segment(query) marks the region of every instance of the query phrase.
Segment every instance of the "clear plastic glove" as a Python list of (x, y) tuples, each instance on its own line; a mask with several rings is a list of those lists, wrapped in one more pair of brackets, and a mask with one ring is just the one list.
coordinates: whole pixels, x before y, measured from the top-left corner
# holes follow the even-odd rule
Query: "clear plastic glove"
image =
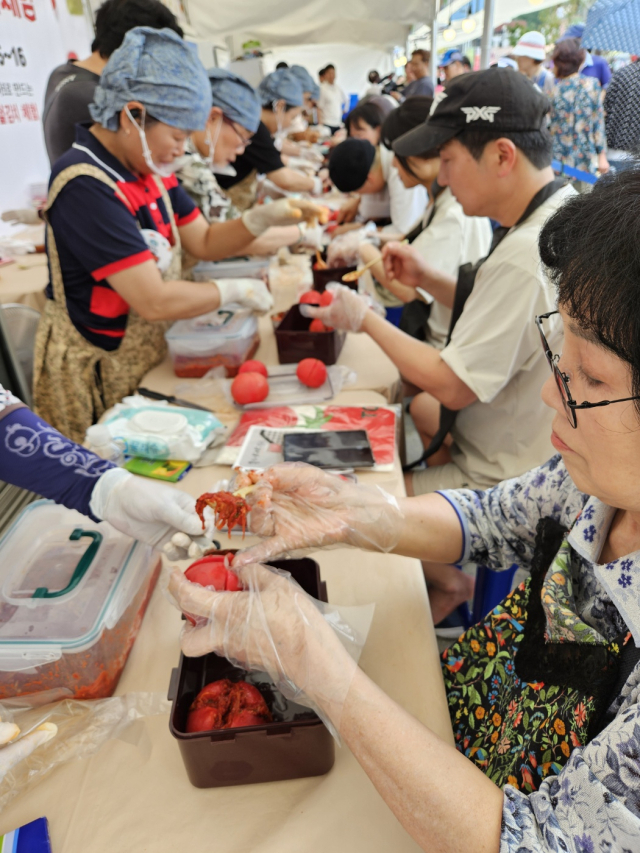
[(385, 316), (385, 310), (367, 294), (360, 294), (345, 285), (331, 283), (325, 288), (333, 294), (333, 300), (331, 304), (325, 307), (319, 307), (308, 304), (303, 304), (299, 306), (301, 314), (306, 317), (319, 318), (327, 327), (355, 332), (361, 331), (362, 324), (368, 311), (372, 310), (381, 316)]
[(264, 672), (285, 697), (314, 709), (336, 737), (342, 710), (368, 630), (373, 612), (372, 608), (349, 608), (349, 623), (343, 618), (337, 608), (320, 603), (307, 595), (288, 573), (254, 563), (243, 567), (237, 573), (244, 589), (239, 592), (217, 592), (188, 581), (180, 570), (174, 569), (169, 579), (168, 592), (182, 612), (198, 617), (195, 626), (186, 621), (181, 636), (182, 652), (190, 658), (213, 652), (225, 657), (233, 664), (246, 670)]
[[(261, 543), (238, 553), (233, 562), (233, 569), (254, 562), (265, 562), (283, 555), (322, 548), (349, 546), (367, 550), (391, 551), (400, 539), (403, 517), (395, 498), (377, 486), (373, 487), (354, 484), (311, 465), (300, 463), (284, 463), (273, 466), (260, 474), (254, 488), (246, 494), (245, 499), (249, 505), (248, 527), (251, 532), (266, 539)], [(240, 473), (230, 487), (232, 491), (246, 484), (247, 474)], [(250, 479), (257, 478), (254, 472)]]
[(256, 237), (264, 233), (269, 228), (275, 226), (282, 226), (317, 221), (323, 224), (327, 222), (327, 211), (310, 201), (294, 199), (281, 199), (277, 201), (262, 205), (256, 205), (242, 214), (243, 225)]
[(274, 306), (273, 297), (264, 282), (258, 279), (248, 278), (240, 278), (238, 279), (223, 279), (214, 281), (220, 293), (220, 307), (231, 304), (237, 304), (250, 309), (260, 314), (265, 314)]
[(321, 250), (323, 247), (323, 240), (324, 232), (323, 227), (319, 224), (306, 226), (301, 223), (301, 238), (298, 244), (300, 246), (314, 250)]
[[(168, 554), (173, 559), (197, 555), (195, 548), (191, 548), (194, 539), (200, 539), (205, 532), (195, 511), (195, 499), (179, 489), (138, 477), (120, 468), (112, 468), (105, 472), (97, 481), (90, 500), (90, 510), (95, 517), (108, 522), (115, 528), (132, 537), (156, 548), (169, 545)], [(210, 536), (213, 532), (213, 524), (206, 532)]]

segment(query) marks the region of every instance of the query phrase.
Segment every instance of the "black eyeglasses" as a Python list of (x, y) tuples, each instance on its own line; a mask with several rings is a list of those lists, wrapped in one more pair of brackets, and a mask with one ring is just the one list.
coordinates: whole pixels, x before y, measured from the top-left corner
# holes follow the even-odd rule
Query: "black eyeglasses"
[(558, 311), (552, 311), (534, 318), (538, 328), (543, 348), (560, 394), (565, 412), (572, 427), (577, 429), (577, 419), (576, 410), (608, 406), (614, 403), (638, 400), (640, 396), (635, 396), (613, 400), (606, 400), (594, 403), (586, 401), (579, 404), (573, 400), (569, 388), (569, 377), (560, 370), (558, 366), (560, 355), (554, 355), (551, 350), (542, 328), (542, 321), (558, 313)]

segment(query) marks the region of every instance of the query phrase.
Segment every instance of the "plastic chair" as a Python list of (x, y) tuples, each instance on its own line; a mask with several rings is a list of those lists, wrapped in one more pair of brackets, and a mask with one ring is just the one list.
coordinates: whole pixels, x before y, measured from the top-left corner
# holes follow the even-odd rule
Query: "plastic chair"
[(517, 564), (512, 564), (507, 570), (496, 571), (481, 565), (477, 565), (473, 603), (471, 613), (466, 602), (458, 607), (458, 612), (465, 630), (480, 621), (504, 599), (511, 591), (515, 574), (518, 568)]
[(34, 351), (36, 333), (41, 314), (35, 309), (18, 303), (8, 303), (0, 306), (2, 310), (2, 317), (3, 325), (16, 358), (22, 370), (28, 388), (31, 393), (33, 385), (33, 373)]

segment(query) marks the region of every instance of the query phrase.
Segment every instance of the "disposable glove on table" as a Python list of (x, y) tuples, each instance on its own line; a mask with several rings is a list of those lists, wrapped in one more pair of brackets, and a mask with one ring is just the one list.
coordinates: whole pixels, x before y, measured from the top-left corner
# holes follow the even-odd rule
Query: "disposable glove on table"
[(281, 199), (277, 201), (262, 205), (256, 205), (242, 214), (242, 222), (250, 233), (257, 237), (264, 233), (268, 228), (276, 226), (285, 226), (316, 221), (324, 224), (327, 220), (327, 211), (310, 201), (294, 199)]
[(214, 281), (220, 293), (220, 307), (231, 304), (237, 304), (261, 314), (267, 313), (273, 306), (273, 298), (264, 282), (258, 279), (248, 278), (240, 278), (236, 279), (223, 279)]
[(327, 327), (360, 333), (363, 322), (368, 311), (372, 310), (381, 316), (385, 314), (384, 308), (372, 300), (368, 294), (360, 294), (345, 285), (330, 283), (326, 289), (333, 294), (333, 300), (331, 304), (325, 307), (318, 307), (308, 304), (300, 305), (300, 311), (303, 316), (320, 319)]
[[(379, 487), (358, 485), (305, 463), (284, 463), (270, 467), (260, 475), (252, 474), (252, 478), (258, 477), (255, 487), (246, 493), (245, 499), (249, 505), (248, 526), (250, 532), (264, 538), (263, 542), (237, 554), (233, 563), (233, 569), (252, 562), (265, 562), (283, 555), (293, 556), (310, 549), (350, 546), (367, 550), (391, 551), (399, 541), (404, 517), (395, 498)], [(228, 488), (232, 492), (247, 485), (247, 475), (240, 472)]]
[[(204, 533), (201, 522), (195, 511), (195, 499), (179, 489), (138, 477), (120, 468), (112, 468), (105, 472), (97, 481), (92, 493), (89, 506), (92, 514), (97, 518), (108, 522), (120, 531), (155, 548), (167, 546), (166, 550), (171, 559), (201, 556), (202, 548), (192, 539), (202, 539)], [(210, 535), (213, 531), (212, 525), (206, 532)]]

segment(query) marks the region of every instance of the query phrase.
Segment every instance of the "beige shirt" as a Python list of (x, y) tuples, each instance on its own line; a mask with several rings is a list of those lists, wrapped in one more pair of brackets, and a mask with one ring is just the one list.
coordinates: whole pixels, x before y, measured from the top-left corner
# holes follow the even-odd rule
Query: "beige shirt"
[[(447, 187), (438, 196), (435, 201), (435, 213), (429, 226), (414, 240), (413, 245), (430, 265), (440, 271), (457, 278), (459, 267), (466, 263), (475, 263), (488, 254), (492, 238), (492, 231), (489, 219), (482, 217), (466, 217), (461, 206)], [(434, 300), (432, 304), (428, 322), (428, 343), (439, 349), (443, 348), (448, 334), (451, 318), (451, 309)], [(431, 207), (426, 214), (427, 219), (431, 212)]]
[[(456, 374), (478, 397), (478, 401), (460, 411), (452, 429), (454, 462), (475, 482), (488, 486), (521, 474), (542, 463), (554, 453), (550, 440), (553, 413), (540, 399), (541, 389), (550, 372), (534, 320), (535, 316), (554, 310), (556, 306), (556, 292), (543, 275), (538, 249), (538, 237), (544, 222), (576, 190), (567, 186), (557, 192), (520, 225), (513, 228), (479, 270), (474, 288), (455, 327), (451, 342), (442, 352), (442, 358)], [(560, 350), (561, 328), (559, 317), (555, 315), (548, 323), (548, 340), (554, 352)]]

